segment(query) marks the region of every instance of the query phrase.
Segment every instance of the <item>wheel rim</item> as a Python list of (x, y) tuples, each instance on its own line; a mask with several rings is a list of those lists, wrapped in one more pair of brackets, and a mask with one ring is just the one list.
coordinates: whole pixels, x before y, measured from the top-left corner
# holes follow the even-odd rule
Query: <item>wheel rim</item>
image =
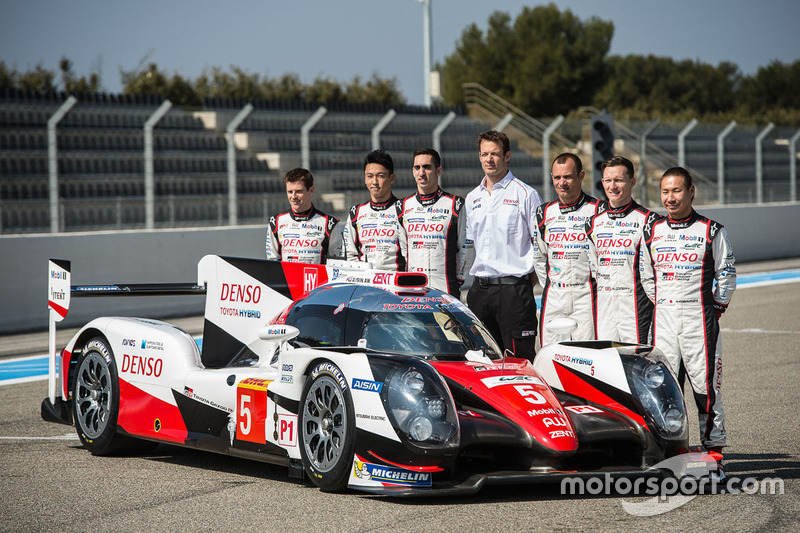
[(303, 417), (303, 443), (309, 459), (317, 471), (326, 472), (334, 468), (342, 457), (347, 431), (347, 415), (344, 397), (338, 383), (327, 376), (323, 376), (312, 384), (305, 399)]
[(98, 438), (108, 425), (112, 394), (112, 380), (106, 362), (100, 354), (92, 352), (85, 357), (78, 370), (75, 401), (77, 418), (81, 429), (88, 438)]

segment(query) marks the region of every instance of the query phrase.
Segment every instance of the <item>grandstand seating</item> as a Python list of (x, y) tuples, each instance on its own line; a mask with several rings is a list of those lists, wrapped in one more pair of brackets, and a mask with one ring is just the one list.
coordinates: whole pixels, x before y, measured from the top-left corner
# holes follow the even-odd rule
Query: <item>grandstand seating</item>
[[(144, 123), (164, 100), (160, 97), (98, 94), (77, 96), (78, 102), (57, 126), (57, 166), (62, 226), (65, 230), (140, 227), (144, 224)], [(206, 128), (195, 112), (174, 107), (154, 127), (154, 166), (156, 227), (218, 224), (227, 223), (227, 143), (221, 129)], [(47, 121), (67, 97), (62, 93), (41, 94), (30, 91), (0, 90), (0, 233), (40, 232), (50, 230), (48, 164)], [(457, 115), (442, 135), (443, 188), (463, 196), (477, 184), (480, 174), (476, 145), (477, 134), (493, 126), (466, 116), (461, 108), (409, 106), (396, 106), (396, 114), (380, 134), (380, 145), (394, 157), (396, 176), (395, 193), (400, 196), (412, 193), (415, 187), (411, 170), (413, 149), (432, 145), (432, 133), (451, 110)], [(323, 202), (323, 195), (344, 195), (348, 203), (367, 199), (363, 178), (363, 158), (372, 148), (372, 129), (390, 109), (387, 105), (330, 103), (327, 112), (310, 133), (310, 165), (317, 183), (317, 206), (343, 218), (347, 211)], [(281, 160), (300, 161), (300, 128), (320, 106), (312, 102), (259, 101), (237, 130), (261, 139), (258, 150), (280, 155)], [(269, 167), (253, 150), (236, 150), (238, 209), (240, 223), (264, 223), (269, 214), (287, 208), (281, 171)], [(756, 128), (739, 127), (727, 138), (725, 157), (728, 201), (754, 201), (755, 143)], [(765, 201), (785, 199), (788, 182), (788, 154), (785, 145), (776, 144), (775, 138), (787, 138), (792, 133), (777, 129), (764, 143)], [(723, 126), (701, 125), (686, 138), (687, 164), (711, 178), (716, 179), (716, 136)], [(542, 159), (527, 154), (513, 143), (511, 165), (514, 174), (541, 191)], [(667, 153), (677, 155), (677, 135), (683, 125), (662, 124), (647, 138)], [(203, 112), (216, 112), (219, 117), (234, 116), (248, 101), (211, 98), (204, 101)], [(645, 124), (629, 123), (630, 130), (641, 131)]]
[[(79, 101), (57, 126), (59, 194), (61, 198), (63, 227), (68, 231), (95, 227), (134, 227), (143, 224), (144, 124), (164, 99), (101, 94), (77, 96)], [(172, 108), (154, 127), (154, 166), (157, 226), (227, 222), (227, 203), (219, 199), (227, 194), (227, 144), (220, 130), (207, 129), (191, 110)], [(40, 94), (27, 91), (0, 91), (0, 221), (2, 233), (49, 231), (47, 121), (66, 98), (66, 94)], [(442, 182), (455, 193), (464, 194), (476, 184), (479, 173), (475, 147), (476, 134), (488, 127), (463, 115), (461, 108), (398, 106), (396, 115), (381, 134), (381, 146), (394, 156), (398, 179), (395, 187), (397, 195), (411, 194), (415, 187), (411, 173), (411, 153), (415, 148), (432, 145), (432, 132), (449, 111), (455, 111), (457, 116), (441, 137), (446, 174)], [(320, 193), (345, 193), (356, 202), (368, 198), (363, 182), (363, 158), (372, 148), (372, 128), (391, 108), (383, 105), (334, 103), (311, 133), (311, 167)], [(258, 135), (266, 140), (264, 150), (299, 160), (301, 127), (320, 105), (311, 102), (253, 102), (255, 109), (237, 130)], [(269, 210), (286, 208), (281, 175), (254, 154), (239, 150), (236, 155), (240, 222), (265, 222)], [(539, 161), (515, 151), (515, 173), (522, 177), (541, 174)], [(224, 99), (207, 99), (203, 110), (229, 114), (239, 110), (246, 102)], [(347, 209), (333, 213), (344, 218)], [(326, 208), (318, 196), (317, 205)]]
[[(756, 169), (755, 140), (761, 127), (739, 125), (724, 140), (724, 159), (726, 188), (726, 203), (744, 203), (756, 201)], [(793, 135), (794, 130), (783, 128), (776, 128), (762, 143), (763, 178), (763, 201), (788, 201), (789, 181), (789, 154), (785, 143), (778, 143), (777, 139), (785, 140)], [(714, 181), (718, 179), (717, 152), (717, 137), (726, 125), (722, 124), (700, 124), (687, 135), (685, 141), (685, 164), (701, 173)], [(647, 140), (677, 159), (678, 153), (678, 135), (686, 124), (662, 123), (648, 136)], [(630, 129), (641, 132), (647, 124), (643, 122), (626, 123)]]

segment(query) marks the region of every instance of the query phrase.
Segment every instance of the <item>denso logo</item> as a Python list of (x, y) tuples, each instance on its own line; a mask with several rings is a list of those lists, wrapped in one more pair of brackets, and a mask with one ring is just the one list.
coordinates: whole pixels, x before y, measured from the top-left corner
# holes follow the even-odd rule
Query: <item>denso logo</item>
[(319, 239), (287, 239), (282, 240), (281, 244), (283, 247), (292, 248), (292, 247), (299, 248), (314, 248), (319, 246)]
[(372, 229), (367, 229), (362, 232), (362, 238), (371, 237), (394, 237), (396, 232), (394, 228), (376, 228)]
[(409, 232), (442, 232), (444, 229), (444, 224), (438, 223), (439, 224), (433, 223), (426, 224), (424, 223), (418, 223), (414, 224), (409, 224), (408, 229)]
[(146, 376), (151, 376), (160, 377), (163, 367), (163, 362), (160, 358), (146, 357), (133, 355), (123, 354), (123, 359), (121, 372), (141, 375)]
[(608, 248), (613, 248), (620, 247), (627, 248), (632, 246), (632, 239), (626, 238), (609, 238), (607, 239), (598, 239), (597, 243), (597, 247)]
[(697, 261), (698, 257), (698, 253), (687, 253), (663, 253), (657, 254), (656, 261), (659, 262), (693, 262)]
[(566, 242), (583, 241), (587, 238), (585, 233), (555, 233), (555, 234), (551, 232), (547, 238), (548, 243), (555, 242)]
[(256, 285), (244, 285), (223, 283), (221, 289), (220, 300), (225, 301), (249, 303), (259, 303), (261, 296), (261, 287)]

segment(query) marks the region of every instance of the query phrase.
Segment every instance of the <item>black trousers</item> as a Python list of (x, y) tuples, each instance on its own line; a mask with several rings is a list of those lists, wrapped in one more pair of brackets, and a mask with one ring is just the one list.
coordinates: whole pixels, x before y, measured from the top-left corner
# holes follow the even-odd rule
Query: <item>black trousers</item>
[(535, 355), (535, 345), (538, 322), (536, 312), (536, 305), (532, 287), (526, 278), (524, 283), (497, 285), (474, 283), (467, 294), (467, 305), (484, 324), (503, 350), (510, 350), (517, 357), (527, 358), (532, 361)]

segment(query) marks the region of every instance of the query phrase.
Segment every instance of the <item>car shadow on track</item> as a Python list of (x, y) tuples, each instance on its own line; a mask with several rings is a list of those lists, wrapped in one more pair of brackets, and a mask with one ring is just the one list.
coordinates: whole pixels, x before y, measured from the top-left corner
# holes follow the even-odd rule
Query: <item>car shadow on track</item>
[(754, 478), (759, 481), (767, 478), (800, 479), (800, 455), (791, 455), (783, 453), (725, 453), (725, 471), (728, 476), (736, 476), (742, 478)]
[(310, 481), (293, 479), (288, 476), (288, 467), (215, 453), (207, 451), (168, 445), (161, 443), (153, 450), (143, 454), (135, 455), (145, 460), (204, 470), (213, 470), (221, 473), (245, 476), (260, 480), (271, 480), (313, 486)]

